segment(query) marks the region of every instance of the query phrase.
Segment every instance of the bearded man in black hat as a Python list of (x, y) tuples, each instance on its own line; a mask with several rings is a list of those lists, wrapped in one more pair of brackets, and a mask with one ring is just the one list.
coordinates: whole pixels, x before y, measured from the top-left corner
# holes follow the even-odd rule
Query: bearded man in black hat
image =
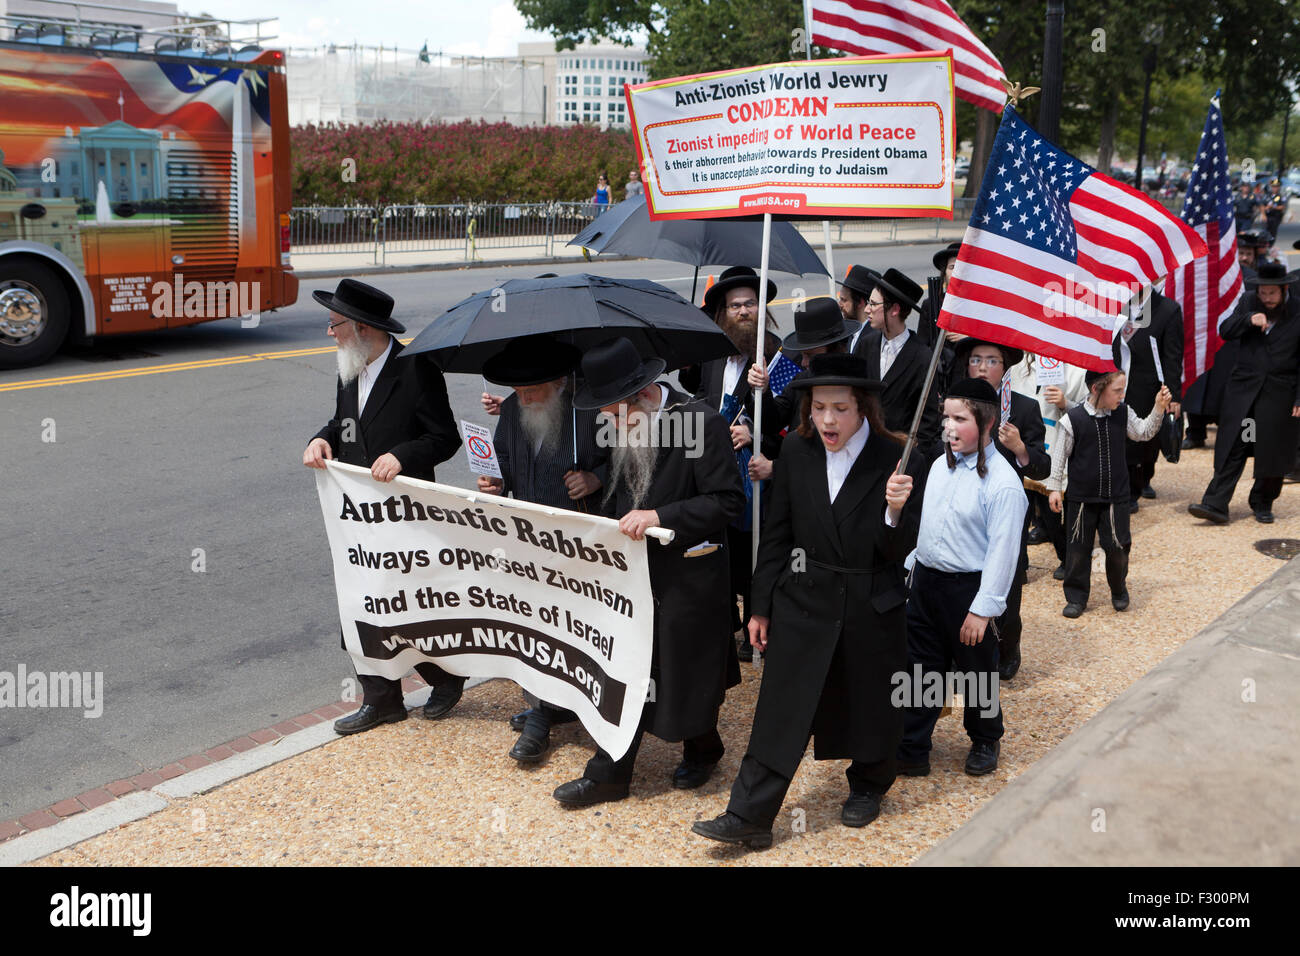
[[(867, 360), (868, 377), (881, 382), (880, 398), (887, 428), (908, 434), (925, 382), (930, 353), (905, 325), (906, 318), (918, 305), (921, 294), (921, 287), (898, 270), (890, 268), (883, 275), (868, 271), (875, 286), (866, 303), (866, 318), (871, 328), (859, 337), (853, 352)], [(938, 394), (932, 383), (929, 393), (925, 397), (925, 407), (917, 437), (918, 446), (923, 450), (936, 448), (940, 432)]]
[(1294, 292), (1300, 271), (1287, 273), (1285, 267), (1271, 263), (1261, 266), (1233, 313), (1218, 330), (1223, 339), (1240, 341), (1240, 350), (1226, 388), (1215, 450), (1215, 473), (1199, 504), (1189, 505), (1190, 514), (1222, 525), (1229, 521), (1228, 507), (1248, 456), (1255, 455), (1254, 483), (1248, 500), (1257, 522), (1273, 522), (1272, 503), (1280, 493), (1284, 475), (1293, 468), (1300, 429), (1300, 301)]
[[(493, 440), (502, 474), (500, 479), (478, 476), (478, 490), (492, 494), (511, 494), (518, 499), (553, 507), (597, 513), (601, 510), (599, 492), (607, 479), (608, 451), (596, 445), (596, 412), (573, 408), (571, 376), (582, 357), (577, 348), (542, 334), (513, 339), (506, 348), (484, 364), (481, 374), (490, 383), (511, 387), (513, 393), (500, 402), (499, 417)], [(507, 755), (521, 763), (534, 763), (542, 759), (550, 747), (549, 732), (553, 724), (575, 721), (577, 715), (525, 693), (529, 709), (511, 718), (511, 724), (521, 735)]]
[(837, 283), (840, 287), (838, 295), (838, 303), (845, 320), (852, 323), (855, 331), (848, 344), (848, 352), (859, 355), (858, 348), (864, 334), (870, 330), (868, 302), (876, 287), (875, 273), (863, 265), (852, 265), (847, 272), (845, 278)]
[(582, 777), (556, 788), (554, 799), (567, 806), (585, 806), (626, 798), (643, 732), (647, 731), (666, 741), (683, 741), (683, 758), (672, 777), (673, 787), (690, 790), (705, 784), (725, 750), (715, 724), (727, 688), (739, 683), (739, 669), (729, 624), (731, 593), (725, 544), (727, 527), (743, 510), (745, 499), (725, 420), (712, 408), (657, 380), (666, 365), (661, 358), (642, 360), (631, 341), (620, 336), (589, 350), (581, 360), (585, 381), (574, 397), (575, 408), (601, 410), (604, 420), (601, 435), (612, 443), (609, 481), (602, 509), (634, 540), (644, 539), (647, 528), (662, 527), (676, 532), (671, 545), (647, 545), (650, 582), (655, 601), (650, 698), (645, 704), (640, 725), (626, 754), (617, 760), (601, 748), (589, 761)]
[[(401, 357), (402, 345), (393, 337), (406, 329), (392, 317), (394, 300), (380, 290), (352, 279), (343, 279), (332, 294), (315, 290), (312, 297), (331, 312), (327, 333), (337, 342), (338, 379), (335, 416), (312, 438), (303, 454), (303, 465), (322, 469), (326, 459), (369, 468), (374, 479), (386, 483), (398, 475), (434, 481), (434, 467), (452, 456), (461, 443), (441, 371), (425, 356)], [(357, 675), (364, 694), (359, 711), (334, 723), (335, 732), (348, 735), (407, 718), (400, 681), (374, 675)], [(430, 662), (415, 665), (418, 673), (433, 689), (423, 711), (427, 719), (444, 716), (459, 701), (465, 681)]]

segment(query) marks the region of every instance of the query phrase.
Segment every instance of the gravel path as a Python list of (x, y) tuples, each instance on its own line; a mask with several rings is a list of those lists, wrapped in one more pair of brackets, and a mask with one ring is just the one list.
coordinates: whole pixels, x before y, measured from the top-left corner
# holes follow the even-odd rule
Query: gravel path
[(1110, 610), (1103, 573), (1094, 572), (1092, 607), (1074, 622), (1060, 615), (1064, 602), (1050, 544), (1031, 548), (1030, 582), (1024, 594), (1023, 669), (1002, 691), (1007, 723), (999, 771), (976, 779), (961, 772), (968, 747), (958, 711), (938, 723), (930, 777), (899, 779), (885, 799), (880, 819), (860, 831), (839, 825), (846, 762), (803, 761), (775, 829), (776, 844), (767, 852), (746, 854), (690, 834), (690, 823), (722, 812), (747, 739), (761, 671), (742, 664), (745, 680), (726, 700), (719, 729), (729, 749), (711, 782), (696, 792), (674, 791), (669, 782), (680, 748), (646, 737), (629, 800), (582, 810), (564, 810), (549, 796), (556, 785), (578, 776), (592, 749), (589, 737), (574, 724), (553, 732), (554, 751), (542, 765), (523, 770), (505, 756), (515, 737), (505, 720), (522, 706), (518, 689), (503, 680), (471, 689), (451, 717), (436, 723), (413, 719), (329, 744), (41, 860), (38, 865), (609, 864), (908, 864), (964, 823), (982, 804), (1136, 680), (1282, 565), (1251, 547), (1260, 538), (1300, 538), (1300, 486), (1286, 485), (1272, 526), (1256, 524), (1245, 504), (1249, 475), (1241, 481), (1229, 527), (1213, 527), (1187, 516), (1186, 503), (1198, 499), (1212, 471), (1211, 450), (1186, 451), (1179, 466), (1157, 465), (1155, 501), (1145, 501), (1132, 523), (1134, 541), (1129, 580), (1132, 607), (1121, 615)]

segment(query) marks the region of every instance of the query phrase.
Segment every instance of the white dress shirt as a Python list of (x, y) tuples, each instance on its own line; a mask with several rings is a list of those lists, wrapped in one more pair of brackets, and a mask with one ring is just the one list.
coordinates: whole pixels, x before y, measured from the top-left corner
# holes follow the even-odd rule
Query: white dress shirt
[(910, 330), (904, 328), (900, 334), (891, 340), (882, 335), (880, 350), (880, 376), (882, 380), (887, 374), (910, 334)]
[(367, 364), (358, 377), (358, 415), (363, 413), (369, 396), (377, 377), (391, 353), (393, 340), (390, 335), (387, 347), (379, 357)]
[(865, 445), (870, 433), (870, 427), (864, 418), (860, 427), (845, 443), (844, 447), (837, 451), (826, 453), (826, 470), (830, 502), (833, 503), (844, 483), (855, 461)]
[(752, 358), (742, 355), (736, 355), (728, 358), (723, 374), (722, 391), (719, 403), (719, 410), (721, 410), (725, 397), (733, 392)]

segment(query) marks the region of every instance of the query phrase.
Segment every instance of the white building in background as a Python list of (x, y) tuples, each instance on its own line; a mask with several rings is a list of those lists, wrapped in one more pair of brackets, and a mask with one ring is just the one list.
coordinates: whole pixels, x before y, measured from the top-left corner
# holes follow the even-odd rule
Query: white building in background
[(607, 42), (581, 45), (572, 50), (557, 52), (553, 42), (519, 43), (518, 55), (543, 60), (547, 96), (547, 120), (556, 125), (594, 124), (603, 128), (626, 128), (630, 125), (623, 88), (625, 84), (637, 84), (647, 81), (648, 56), (644, 48), (623, 46)]

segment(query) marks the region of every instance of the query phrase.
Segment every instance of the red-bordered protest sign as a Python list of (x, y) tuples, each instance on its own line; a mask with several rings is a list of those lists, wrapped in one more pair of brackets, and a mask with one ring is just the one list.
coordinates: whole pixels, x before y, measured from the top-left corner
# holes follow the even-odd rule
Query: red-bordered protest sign
[(757, 215), (828, 217), (867, 216), (952, 217), (954, 136), (953, 59), (950, 51), (789, 62), (661, 80), (625, 88), (651, 219), (702, 218)]

